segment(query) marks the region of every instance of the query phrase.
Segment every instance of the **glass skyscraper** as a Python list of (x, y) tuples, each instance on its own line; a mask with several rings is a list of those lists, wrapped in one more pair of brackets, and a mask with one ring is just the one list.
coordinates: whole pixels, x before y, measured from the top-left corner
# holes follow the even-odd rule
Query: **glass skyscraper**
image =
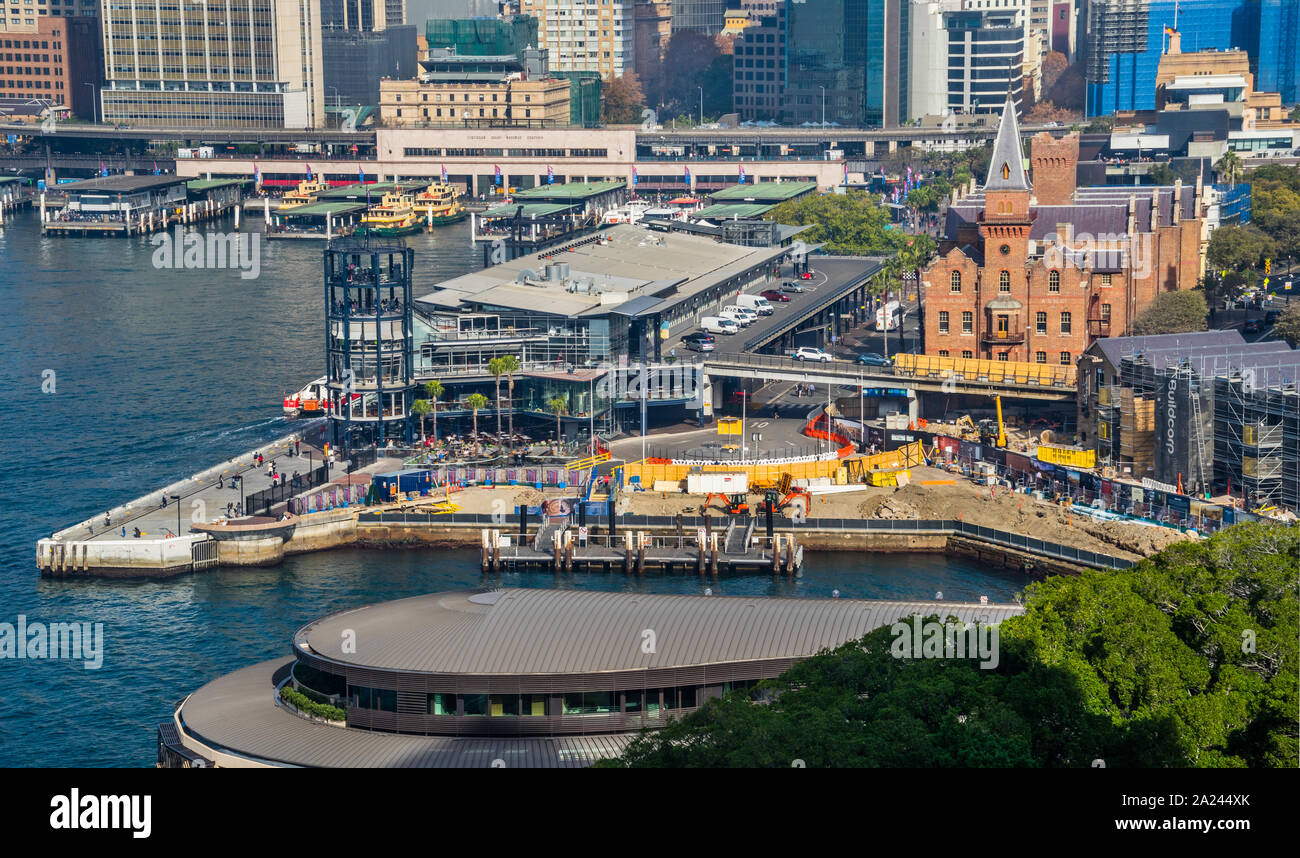
[[(1095, 0), (1088, 5), (1088, 30), (1089, 53), (1086, 68), (1086, 103), (1088, 116), (1106, 115), (1119, 111), (1155, 110), (1156, 70), (1166, 42), (1165, 27), (1175, 27), (1182, 35), (1183, 52), (1236, 48), (1246, 50), (1252, 59), (1252, 68), (1262, 77), (1264, 69), (1260, 62), (1261, 32), (1260, 0)], [(1298, 0), (1270, 0), (1281, 5), (1294, 5)], [(1295, 64), (1294, 50), (1287, 59)], [(1277, 61), (1271, 61), (1271, 68), (1277, 68)], [(1270, 90), (1257, 84), (1257, 89)]]
[(1282, 102), (1289, 104), (1300, 101), (1300, 0), (1260, 0), (1259, 48), (1255, 86), (1256, 91), (1280, 93)]

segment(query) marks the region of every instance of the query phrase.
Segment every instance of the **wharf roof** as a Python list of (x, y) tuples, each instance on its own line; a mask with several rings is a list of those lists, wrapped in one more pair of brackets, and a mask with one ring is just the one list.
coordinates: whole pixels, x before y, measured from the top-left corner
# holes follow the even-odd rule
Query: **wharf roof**
[[(955, 615), (962, 620), (996, 622), (1023, 613), (1022, 606), (964, 603), (642, 594), (543, 589), (444, 592), (387, 602), (333, 614), (306, 626), (295, 637), (295, 645), (334, 661), (364, 667), (423, 673), (486, 675), (540, 675), (615, 672), (808, 657), (915, 614)], [(367, 644), (356, 653), (343, 652), (344, 628)], [(642, 629), (655, 629), (657, 650), (647, 654), (641, 647)]]
[[(593, 236), (439, 283), (435, 291), (416, 300), (429, 309), (449, 309), (465, 305), (485, 305), (564, 316), (613, 312), (618, 307), (645, 297), (660, 298), (662, 310), (788, 252), (786, 247), (746, 247), (691, 233), (651, 231), (640, 225), (621, 224), (601, 228), (606, 241)], [(568, 282), (542, 279), (547, 262), (569, 264)], [(588, 291), (569, 291), (572, 284), (586, 282)]]
[(719, 204), (711, 205), (691, 213), (689, 217), (696, 219), (711, 219), (724, 220), (736, 218), (742, 219), (759, 217), (772, 209), (773, 205), (737, 203), (739, 204)]
[(523, 208), (522, 217), (543, 216), (571, 211), (576, 207), (572, 204), (554, 203), (520, 203), (500, 205), (485, 211), (479, 215), (480, 219), (487, 218), (513, 217), (520, 208)]
[(154, 176), (150, 175), (138, 176), (115, 175), (104, 177), (98, 177), (59, 186), (59, 190), (71, 192), (91, 191), (128, 193), (167, 187), (186, 183), (185, 179), (175, 176)]
[(198, 192), (232, 186), (242, 186), (247, 184), (252, 180), (237, 178), (223, 178), (219, 179), (198, 179), (188, 180), (186, 184), (189, 191), (194, 191)]
[(780, 182), (768, 181), (733, 185), (711, 194), (710, 199), (715, 203), (734, 203), (749, 202), (774, 204), (796, 198), (815, 191), (817, 187), (816, 181), (786, 181)]
[(296, 206), (277, 212), (278, 216), (286, 217), (336, 215), (365, 210), (366, 206), (363, 202), (336, 201), (320, 201), (300, 206)]
[(626, 187), (626, 183), (621, 181), (602, 181), (604, 182), (578, 183), (546, 184), (533, 188), (520, 190), (513, 195), (515, 199), (528, 201), (565, 200), (576, 201), (585, 200)]
[(331, 188), (316, 194), (318, 201), (339, 200), (351, 200), (364, 197), (368, 193), (373, 197), (379, 196), (390, 191), (399, 190), (411, 190), (422, 187), (428, 183), (417, 181), (395, 182), (357, 183)]

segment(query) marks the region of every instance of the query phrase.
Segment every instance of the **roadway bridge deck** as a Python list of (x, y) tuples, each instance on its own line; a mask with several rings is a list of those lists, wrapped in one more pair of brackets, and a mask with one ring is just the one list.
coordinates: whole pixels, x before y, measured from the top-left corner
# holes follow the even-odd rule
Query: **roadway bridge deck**
[(767, 381), (783, 381), (812, 384), (831, 384), (907, 388), (927, 393), (988, 395), (994, 393), (1017, 398), (1050, 402), (1068, 401), (1075, 398), (1076, 390), (1074, 386), (995, 382), (985, 378), (968, 378), (961, 376), (946, 378), (898, 374), (891, 368), (863, 366), (838, 359), (823, 363), (798, 361), (788, 356), (714, 352), (704, 355), (705, 371), (712, 377), (727, 377)]

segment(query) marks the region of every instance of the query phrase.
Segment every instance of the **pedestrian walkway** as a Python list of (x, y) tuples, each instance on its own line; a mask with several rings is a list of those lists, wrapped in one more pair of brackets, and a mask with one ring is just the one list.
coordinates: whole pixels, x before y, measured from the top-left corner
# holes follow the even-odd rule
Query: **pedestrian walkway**
[[(191, 477), (168, 486), (57, 534), (61, 540), (117, 540), (135, 538), (137, 528), (141, 539), (153, 539), (188, 533), (192, 524), (207, 523), (227, 517), (228, 503), (233, 514), (247, 496), (271, 487), (272, 479), (268, 472), (272, 463), (291, 483), (294, 472), (304, 475), (324, 462), (323, 445), (325, 421), (305, 426), (303, 432), (286, 436)], [(346, 472), (347, 461), (336, 460), (334, 468)], [(263, 465), (257, 466), (255, 458), (259, 452), (263, 457)]]

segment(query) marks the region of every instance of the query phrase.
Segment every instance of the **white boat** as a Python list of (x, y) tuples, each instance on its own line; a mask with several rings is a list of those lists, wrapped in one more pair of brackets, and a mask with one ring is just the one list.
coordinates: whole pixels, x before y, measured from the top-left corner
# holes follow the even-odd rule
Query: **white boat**
[(286, 395), (283, 399), (283, 412), (286, 417), (295, 418), (302, 416), (319, 416), (325, 413), (328, 407), (328, 400), (327, 377), (321, 377), (291, 396)]
[(623, 205), (607, 211), (602, 219), (602, 223), (607, 225), (620, 224), (635, 224), (644, 217), (647, 211), (652, 207), (650, 203), (642, 201), (630, 201)]

